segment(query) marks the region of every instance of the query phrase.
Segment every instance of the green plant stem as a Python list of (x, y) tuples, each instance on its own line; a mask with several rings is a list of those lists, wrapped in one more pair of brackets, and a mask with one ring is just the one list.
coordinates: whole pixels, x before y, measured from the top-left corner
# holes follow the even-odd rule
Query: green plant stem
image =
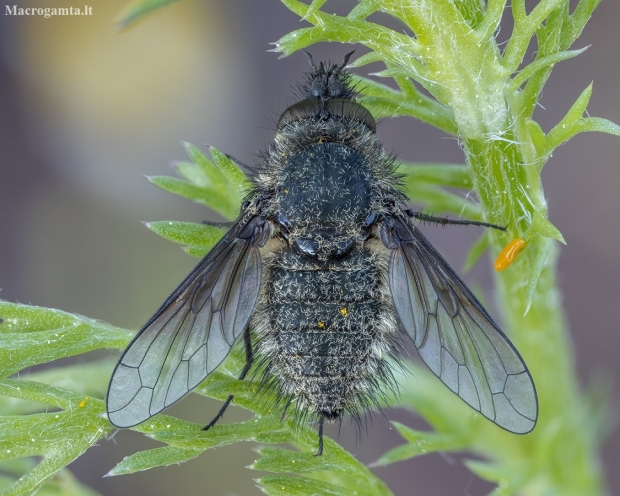
[[(583, 426), (584, 406), (580, 396), (568, 331), (556, 277), (559, 246), (556, 240), (536, 235), (512, 266), (495, 276), (499, 303), (503, 310), (504, 322), (503, 327), (524, 358), (533, 376), (539, 395), (539, 426), (525, 440), (524, 445), (536, 459), (537, 474), (532, 474), (534, 479), (542, 474), (552, 478), (549, 485), (561, 489), (563, 495), (595, 495), (604, 493), (601, 471), (593, 440), (588, 429)], [(525, 237), (531, 219), (545, 216), (547, 207), (537, 178), (534, 184), (521, 163), (518, 143), (508, 140), (484, 141), (465, 141), (465, 150), (472, 168), (476, 192), (481, 200), (489, 222), (500, 223), (515, 219), (510, 227), (511, 237)], [(489, 232), (491, 252), (497, 256), (509, 238), (503, 232)], [(540, 494), (532, 483), (524, 494)]]
[(557, 270), (558, 243), (553, 240), (541, 237), (539, 242), (549, 246), (547, 262), (539, 278), (529, 310), (526, 314), (524, 287), (521, 278), (523, 273), (519, 270), (507, 271), (496, 277), (497, 287), (505, 318), (505, 328), (509, 331), (520, 329), (519, 333), (511, 332), (512, 340), (526, 359), (539, 390), (546, 393), (539, 396), (540, 413), (539, 422), (546, 429), (533, 433), (539, 446), (535, 453), (541, 473), (552, 474), (554, 478), (553, 486), (563, 489), (561, 494), (595, 495), (604, 493), (601, 469), (594, 444), (584, 423), (584, 406), (580, 397), (578, 383), (575, 373), (574, 360), (556, 276)]

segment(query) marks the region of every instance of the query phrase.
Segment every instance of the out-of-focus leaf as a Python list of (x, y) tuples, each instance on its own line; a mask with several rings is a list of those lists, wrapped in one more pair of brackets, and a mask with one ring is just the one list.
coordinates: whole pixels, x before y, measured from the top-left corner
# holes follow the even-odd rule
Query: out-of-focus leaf
[(480, 206), (467, 199), (466, 197), (460, 196), (442, 188), (419, 182), (416, 182), (407, 177), (404, 182), (405, 192), (412, 202), (423, 204), (426, 208), (426, 212), (430, 211), (431, 216), (434, 212), (451, 213), (455, 214), (464, 219), (471, 220), (482, 221), (482, 216)]
[[(36, 493), (37, 496), (99, 496), (99, 493), (79, 482), (68, 469), (63, 469), (56, 473), (53, 478), (47, 479)], [(31, 460), (12, 460), (9, 462), (0, 463), (0, 473), (9, 474), (5, 476), (0, 476), (0, 494), (7, 494), (4, 490), (9, 490), (10, 486), (14, 484), (16, 480), (33, 467), (35, 463), (20, 463), (21, 467), (17, 467), (14, 462), (21, 462), (32, 461)]]
[(487, 249), (489, 245), (489, 239), (487, 233), (483, 233), (476, 241), (472, 246), (468, 252), (466, 260), (464, 266), (464, 271), (466, 272), (472, 269), (480, 258), (484, 253)]
[(429, 184), (447, 187), (452, 187), (467, 190), (471, 190), (473, 187), (469, 166), (458, 164), (428, 163), (401, 163), (398, 172), (406, 175), (405, 182), (424, 182)]
[(440, 451), (459, 451), (466, 447), (469, 440), (466, 436), (462, 436), (453, 434), (440, 434), (433, 432), (427, 432), (415, 430), (397, 422), (392, 422), (398, 431), (408, 442), (409, 444), (401, 445), (389, 451), (380, 457), (372, 466), (383, 466), (424, 454)]
[(193, 163), (180, 161), (173, 164), (174, 169), (180, 177), (200, 188), (207, 188), (211, 183), (211, 182), (202, 169)]
[(178, 1), (179, 0), (138, 0), (132, 2), (125, 7), (119, 16), (117, 23), (118, 29), (124, 29), (154, 11), (171, 3)]

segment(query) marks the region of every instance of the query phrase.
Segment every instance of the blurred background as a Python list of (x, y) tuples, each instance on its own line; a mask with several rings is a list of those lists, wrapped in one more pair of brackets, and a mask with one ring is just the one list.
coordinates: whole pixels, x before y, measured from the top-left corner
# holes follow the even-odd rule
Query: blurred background
[[(201, 207), (150, 186), (143, 175), (173, 174), (169, 162), (186, 159), (181, 140), (203, 147), (211, 145), (247, 163), (274, 137), (273, 121), (292, 99), (292, 87), (308, 67), (302, 53), (281, 60), (267, 49), (281, 36), (304, 25), (277, 0), (183, 1), (161, 10), (126, 32), (117, 32), (114, 21), (128, 0), (91, 0), (92, 17), (0, 17), (0, 296), (6, 300), (62, 309), (130, 328), (139, 329), (197, 261), (141, 225), (139, 221), (182, 220), (199, 222), (215, 216)], [(582, 134), (557, 150), (542, 173), (552, 222), (561, 230), (568, 244), (561, 250), (560, 277), (581, 384), (600, 374), (610, 382), (620, 375), (620, 328), (616, 311), (620, 293), (620, 140), (606, 134)], [(105, 494), (198, 495), (260, 494), (252, 480), (257, 474), (244, 468), (257, 457), (246, 443), (211, 451), (183, 465), (115, 478), (101, 479), (124, 455), (156, 445), (134, 432), (122, 431), (88, 452), (71, 467), (79, 479)], [(584, 54), (556, 66), (534, 117), (549, 132), (592, 79), (595, 84), (588, 112), (620, 123), (620, 103), (617, 23), (620, 18), (620, 3), (608, 0), (601, 3), (574, 49), (592, 45)], [(398, 495), (488, 494), (492, 486), (476, 478), (461, 464), (462, 457), (429, 455), (377, 470)], [(391, 119), (379, 124), (379, 138), (405, 161), (463, 162), (457, 141), (413, 119)], [(354, 429), (344, 427), (339, 440), (364, 462), (371, 462), (401, 441), (383, 418), (376, 418), (363, 440), (356, 440)], [(425, 227), (424, 232), (460, 273), (468, 249), (479, 233), (473, 229)], [(603, 446), (602, 458), (611, 494), (620, 494), (620, 436), (616, 430)], [(190, 395), (172, 413), (204, 424), (219, 410), (218, 403)], [(464, 278), (493, 302), (487, 259)], [(327, 43), (311, 49), (316, 60), (340, 60), (352, 47)], [(393, 409), (386, 416), (420, 429), (425, 425), (411, 413)], [(68, 0), (19, 0), (18, 7), (66, 7)], [(345, 13), (354, 5), (353, 0), (331, 0), (326, 10)], [(230, 422), (249, 417), (247, 413), (231, 407), (224, 420)], [(612, 403), (618, 404), (620, 384), (616, 382)], [(356, 55), (367, 52), (360, 46)]]

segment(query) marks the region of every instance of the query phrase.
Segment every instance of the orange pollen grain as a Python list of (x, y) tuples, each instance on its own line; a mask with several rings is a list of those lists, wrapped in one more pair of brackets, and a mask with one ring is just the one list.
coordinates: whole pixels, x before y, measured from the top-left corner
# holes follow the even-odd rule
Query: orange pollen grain
[(348, 313), (347, 308), (343, 308), (339, 310), (341, 311), (340, 312), (343, 317), (347, 317)]
[(497, 258), (495, 262), (494, 267), (496, 271), (501, 271), (508, 267), (516, 258), (519, 254), (527, 245), (527, 241), (520, 238), (516, 238), (511, 241), (506, 245)]

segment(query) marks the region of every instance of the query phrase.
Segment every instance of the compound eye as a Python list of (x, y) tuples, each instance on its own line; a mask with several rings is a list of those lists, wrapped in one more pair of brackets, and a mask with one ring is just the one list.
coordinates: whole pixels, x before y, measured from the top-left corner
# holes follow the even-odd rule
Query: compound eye
[(365, 107), (350, 99), (340, 98), (328, 99), (323, 102), (318, 98), (310, 98), (299, 101), (285, 110), (282, 114), (277, 125), (277, 131), (292, 123), (305, 119), (312, 118), (320, 119), (323, 115), (328, 115), (355, 120), (366, 125), (373, 133), (376, 133), (376, 124), (372, 115)]
[(321, 108), (320, 99), (318, 98), (311, 98), (302, 100), (287, 108), (282, 114), (277, 125), (277, 132), (287, 125), (300, 120), (319, 116), (321, 112)]

